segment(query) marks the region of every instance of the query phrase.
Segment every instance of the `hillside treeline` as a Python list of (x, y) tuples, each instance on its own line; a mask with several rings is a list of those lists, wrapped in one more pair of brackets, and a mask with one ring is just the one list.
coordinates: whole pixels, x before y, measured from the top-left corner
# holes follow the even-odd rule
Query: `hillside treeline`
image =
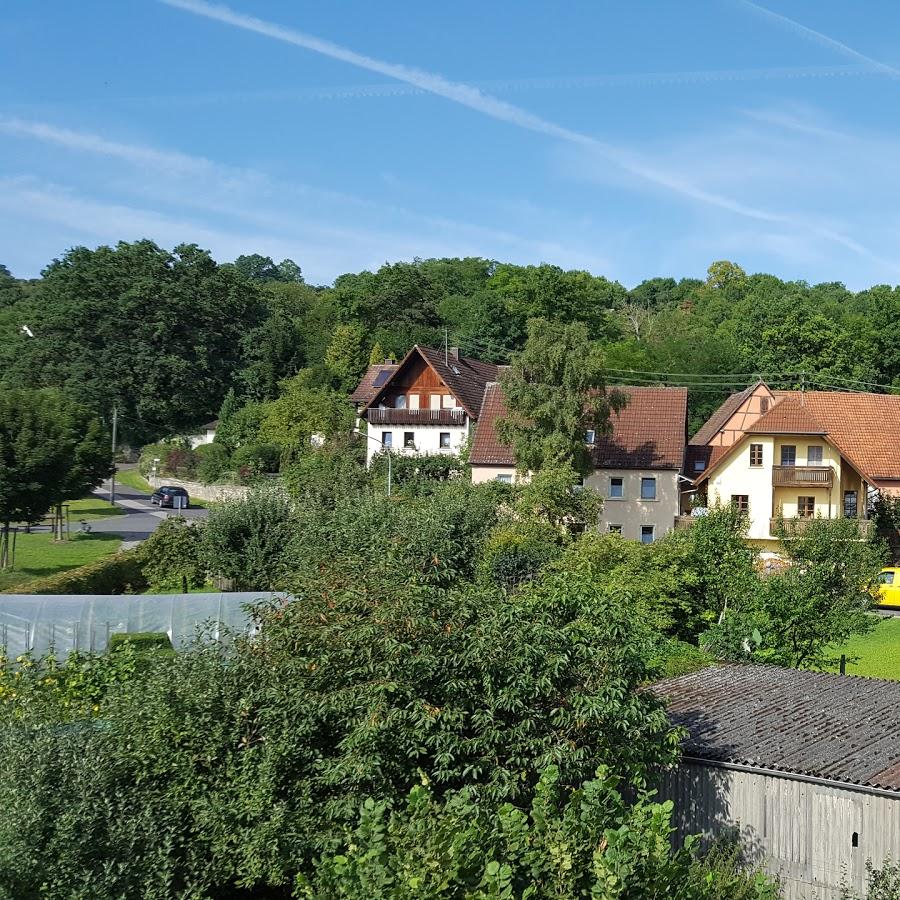
[(76, 248), (49, 264), (38, 279), (21, 282), (0, 266), (0, 382), (8, 386), (49, 386), (62, 388), (106, 417), (117, 404), (124, 438), (135, 443), (189, 430), (216, 416), (230, 390), (233, 403), (267, 403), (282, 394), (284, 381), (304, 372), (304, 384), (335, 391), (349, 390), (370, 359), (403, 355), (413, 343), (459, 346), (463, 352), (502, 363), (523, 346), (529, 318), (583, 322), (605, 351), (610, 380), (637, 383), (667, 379), (691, 384), (691, 426), (695, 429), (728, 392), (762, 374), (776, 386), (867, 389), (900, 387), (900, 353), (891, 336), (900, 308), (898, 290), (882, 284), (855, 293), (839, 283), (786, 282), (770, 274), (748, 274), (730, 261), (712, 263), (705, 279), (650, 278), (630, 290), (602, 276), (549, 265), (521, 266), (477, 258), (417, 260), (383, 265), (378, 271), (341, 274), (330, 287), (305, 284), (299, 265), (252, 254), (221, 264), (194, 244), (168, 251), (147, 240), (94, 249)]

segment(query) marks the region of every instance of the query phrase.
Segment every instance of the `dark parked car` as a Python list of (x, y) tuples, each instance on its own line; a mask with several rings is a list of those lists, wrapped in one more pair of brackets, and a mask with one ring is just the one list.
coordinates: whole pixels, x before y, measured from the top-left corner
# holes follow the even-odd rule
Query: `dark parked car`
[(151, 503), (159, 505), (162, 508), (182, 508), (187, 509), (189, 506), (189, 494), (184, 488), (172, 486), (160, 486), (151, 496)]

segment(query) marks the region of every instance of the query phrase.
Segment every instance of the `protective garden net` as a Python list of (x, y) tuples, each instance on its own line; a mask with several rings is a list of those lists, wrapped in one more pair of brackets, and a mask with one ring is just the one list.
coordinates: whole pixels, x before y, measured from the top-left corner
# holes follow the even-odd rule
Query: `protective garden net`
[(11, 658), (27, 652), (42, 656), (52, 648), (57, 657), (63, 658), (72, 651), (103, 652), (112, 633), (166, 632), (176, 649), (195, 638), (201, 632), (216, 639), (224, 632), (247, 632), (252, 626), (248, 606), (284, 595), (267, 592), (229, 592), (161, 595), (0, 595), (0, 652)]

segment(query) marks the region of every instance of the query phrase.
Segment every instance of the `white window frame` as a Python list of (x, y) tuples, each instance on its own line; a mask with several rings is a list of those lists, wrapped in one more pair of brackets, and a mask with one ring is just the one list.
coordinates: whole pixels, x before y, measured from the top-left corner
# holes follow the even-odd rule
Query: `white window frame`
[[(646, 545), (655, 542), (655, 525), (640, 525), (639, 537), (640, 543)], [(645, 529), (650, 529), (650, 541), (644, 541), (645, 534)]]
[(441, 407), (441, 394), (431, 393), (429, 401), (429, 408), (432, 410), (439, 410)]
[(585, 434), (585, 443), (589, 445), (594, 445), (596, 438), (596, 433), (594, 429), (588, 429)]
[(442, 404), (443, 408), (448, 409), (452, 409), (456, 407), (456, 402), (454, 396), (451, 394), (445, 394), (442, 398)]
[[(439, 432), (439, 449), (451, 449), (451, 440), (452, 436), (450, 432)], [(446, 436), (446, 443), (444, 443), (444, 439)]]
[(608, 523), (607, 528), (608, 533), (617, 534), (621, 535), (623, 531), (623, 525), (616, 523)]
[(381, 440), (383, 448), (387, 449), (391, 449), (393, 445), (393, 431), (381, 431)]
[[(824, 448), (821, 444), (807, 445), (807, 466), (824, 466)], [(812, 462), (810, 458), (810, 453), (813, 451), (817, 451), (819, 459), (815, 462)]]
[[(625, 480), (623, 476), (609, 476), (607, 488), (607, 499), (614, 500), (625, 500), (625, 493), (624, 489), (625, 485)], [(613, 481), (619, 482), (621, 487), (621, 494), (617, 496), (612, 494)]]
[(420, 395), (417, 393), (412, 393), (408, 395), (408, 408), (411, 410), (418, 410), (420, 407)]
[(499, 483), (512, 484), (513, 480), (513, 475), (510, 473), (499, 473), (495, 475), (494, 480)]
[[(412, 431), (408, 432), (404, 431), (403, 445), (403, 449), (416, 449), (416, 432)], [(411, 435), (411, 441), (409, 444), (407, 441), (407, 435)]]
[(395, 396), (394, 403), (394, 409), (407, 409), (407, 399), (405, 394), (399, 394)]

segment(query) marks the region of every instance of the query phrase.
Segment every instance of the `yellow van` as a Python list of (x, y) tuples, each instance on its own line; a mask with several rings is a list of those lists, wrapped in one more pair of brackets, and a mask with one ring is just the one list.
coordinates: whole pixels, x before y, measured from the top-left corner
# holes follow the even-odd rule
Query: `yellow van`
[(895, 607), (900, 607), (900, 567), (887, 567), (882, 569), (878, 577), (880, 600), (880, 605)]

